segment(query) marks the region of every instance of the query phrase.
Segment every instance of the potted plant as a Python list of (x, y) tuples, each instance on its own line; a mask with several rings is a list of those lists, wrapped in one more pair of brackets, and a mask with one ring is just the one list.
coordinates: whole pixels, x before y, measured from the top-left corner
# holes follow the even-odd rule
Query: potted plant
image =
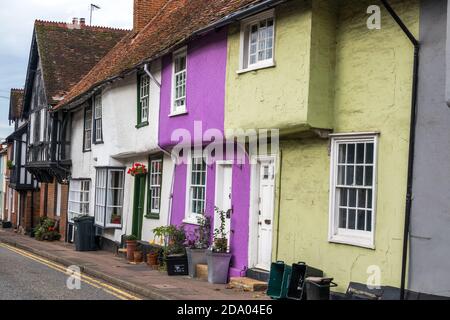
[(215, 210), (218, 215), (220, 220), (220, 224), (218, 228), (214, 230), (214, 240), (212, 248), (207, 252), (208, 274), (208, 282), (215, 284), (224, 284), (228, 283), (228, 277), (230, 264), (232, 255), (229, 253), (227, 233), (225, 229), (226, 216), (225, 212), (215, 208)]
[(113, 213), (111, 217), (111, 223), (114, 224), (120, 225), (121, 223), (121, 216), (117, 214), (115, 214)]
[(134, 252), (136, 251), (137, 243), (137, 237), (133, 235), (129, 235), (125, 237), (127, 253), (127, 260), (131, 262), (132, 261), (134, 261)]
[(9, 170), (13, 170), (15, 166), (13, 161), (12, 160), (8, 160), (7, 163), (7, 169)]
[(154, 233), (156, 237), (162, 238), (164, 243), (162, 250), (163, 250), (163, 268), (166, 268), (167, 272), (169, 276), (182, 275), (188, 275), (188, 264), (185, 245), (186, 239), (186, 235), (183, 226), (177, 227), (172, 225), (170, 226), (165, 226), (154, 229)]
[(39, 224), (35, 227), (34, 231), (35, 239), (39, 241), (58, 241), (61, 239), (61, 235), (57, 230), (55, 221), (51, 219), (46, 217), (42, 217), (40, 220)]
[(129, 169), (127, 173), (132, 176), (135, 177), (135, 176), (144, 175), (148, 173), (147, 169), (145, 165), (141, 163), (134, 163), (132, 167)]
[(152, 246), (147, 254), (147, 265), (153, 268), (158, 266), (159, 264), (158, 262), (161, 250), (161, 249), (154, 246)]
[(196, 277), (196, 269), (198, 264), (207, 264), (206, 251), (210, 247), (211, 231), (211, 217), (203, 215), (197, 219), (198, 221), (199, 227), (195, 229), (194, 234), (188, 241), (188, 246), (186, 249), (188, 261), (189, 271), (189, 275), (192, 279)]

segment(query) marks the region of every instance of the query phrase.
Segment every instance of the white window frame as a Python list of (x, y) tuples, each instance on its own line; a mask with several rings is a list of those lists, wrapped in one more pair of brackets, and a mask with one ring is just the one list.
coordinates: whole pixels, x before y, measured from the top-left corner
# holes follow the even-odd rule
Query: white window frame
[[(149, 166), (149, 189), (148, 196), (150, 197), (149, 202), (150, 206), (149, 210), (151, 214), (155, 214), (159, 215), (161, 210), (162, 187), (163, 167), (163, 157), (159, 158), (150, 159)], [(159, 163), (159, 165), (160, 171), (155, 171), (153, 167), (154, 162), (155, 163)], [(154, 201), (156, 198), (158, 201), (158, 209), (153, 209)], [(153, 195), (153, 190), (159, 190), (159, 196), (155, 198)], [(160, 184), (155, 184), (153, 183), (154, 179), (154, 177), (159, 177)]]
[[(84, 152), (88, 152), (92, 150), (92, 141), (93, 121), (93, 110), (92, 106), (89, 106), (84, 109), (84, 121), (83, 142), (83, 150)], [(88, 114), (89, 112), (90, 116), (88, 118)]]
[[(69, 223), (73, 223), (75, 218), (84, 215), (89, 215), (90, 202), (91, 180), (89, 179), (73, 179), (70, 184), (69, 188), (68, 211), (68, 219)], [(77, 212), (74, 208), (80, 208)], [(87, 207), (87, 210), (82, 209)]]
[[(103, 110), (102, 95), (101, 93), (96, 95), (93, 98), (93, 128), (94, 132), (93, 137), (93, 142), (95, 143), (99, 143), (103, 142)], [(98, 121), (100, 122), (100, 126), (99, 127), (97, 123)], [(100, 110), (99, 113), (96, 111)], [(99, 133), (100, 137), (98, 135)]]
[[(375, 231), (377, 212), (377, 193), (378, 145), (379, 133), (353, 133), (351, 134), (335, 134), (331, 135), (331, 155), (330, 178), (329, 232), (328, 238), (329, 242), (351, 245), (371, 249), (375, 249)], [(371, 231), (351, 230), (339, 228), (339, 209), (336, 188), (337, 190), (338, 160), (339, 145), (346, 143), (362, 143), (365, 142), (373, 142), (374, 146), (373, 157), (374, 157), (373, 164), (372, 205)]]
[[(276, 24), (275, 9), (272, 9), (256, 15), (246, 19), (241, 22), (240, 37), (240, 44), (239, 67), (238, 74), (259, 69), (274, 67), (276, 65), (275, 61), (276, 31)], [(252, 25), (259, 24), (262, 20), (266, 20), (268, 19), (273, 19), (273, 29), (272, 58), (259, 61), (253, 64), (250, 64), (250, 31)], [(248, 42), (245, 41), (247, 32), (248, 34)]]
[[(105, 228), (119, 229), (122, 228), (124, 218), (124, 204), (125, 182), (125, 168), (111, 167), (97, 167), (96, 170), (95, 195), (95, 210), (94, 208), (95, 224), (98, 226)], [(108, 209), (120, 209), (121, 213), (121, 224), (113, 224), (110, 222), (108, 222)], [(113, 172), (121, 173), (122, 177), (122, 184), (120, 187), (112, 188), (110, 184), (112, 171)], [(121, 205), (114, 204), (110, 203), (109, 196), (114, 192), (119, 192), (121, 200)], [(106, 172), (106, 185), (99, 185), (98, 175), (100, 171)], [(104, 194), (104, 198), (98, 197), (98, 190), (101, 189)], [(100, 199), (103, 202), (99, 202)], [(99, 212), (100, 208), (102, 212)]]
[[(148, 123), (149, 119), (150, 99), (150, 77), (146, 74), (140, 74), (139, 77), (139, 105), (140, 119), (139, 124)], [(146, 114), (145, 118), (144, 114)]]
[[(183, 47), (173, 53), (172, 64), (172, 82), (171, 105), (171, 112), (170, 116), (175, 116), (187, 113), (187, 84), (188, 68), (188, 64), (187, 47)], [(185, 74), (185, 85), (184, 105), (176, 106), (176, 77), (183, 73)], [(183, 71), (175, 72), (176, 68), (176, 60), (180, 57), (185, 57), (186, 65), (185, 69)], [(184, 98), (178, 98), (179, 100)]]
[[(205, 162), (205, 182), (204, 186), (205, 190), (204, 195), (204, 210), (206, 214), (207, 197), (208, 183), (208, 161), (207, 157), (203, 155), (198, 155), (193, 152), (189, 152), (189, 160), (187, 166), (186, 200), (185, 218), (182, 222), (189, 224), (198, 225), (198, 219), (204, 215), (192, 212), (192, 197), (191, 199), (193, 185), (192, 184), (192, 180), (193, 158), (203, 158)], [(195, 186), (200, 186), (199, 184)]]

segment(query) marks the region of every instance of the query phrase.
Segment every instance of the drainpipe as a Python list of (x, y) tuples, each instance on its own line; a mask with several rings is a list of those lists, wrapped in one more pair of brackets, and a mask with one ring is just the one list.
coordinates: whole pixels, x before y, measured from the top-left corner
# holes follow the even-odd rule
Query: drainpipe
[(411, 109), (410, 131), (409, 144), (408, 166), (405, 217), (403, 241), (402, 266), (401, 275), (400, 300), (405, 300), (405, 294), (407, 266), (408, 250), (410, 226), (412, 201), (413, 180), (414, 174), (414, 161), (417, 111), (418, 81), (419, 56), (420, 44), (386, 0), (380, 0), (386, 9), (402, 30), (414, 46), (413, 78), (412, 88)]
[[(170, 191), (169, 205), (168, 212), (168, 218), (167, 225), (171, 224), (172, 209), (173, 201), (173, 194), (175, 175), (176, 163), (173, 170)], [(159, 142), (159, 126), (161, 109), (159, 106), (158, 111), (158, 138), (157, 145), (159, 150), (163, 153), (171, 158), (173, 158), (172, 157), (171, 153), (162, 147)], [(149, 69), (149, 65), (147, 62), (144, 66), (144, 70), (148, 76), (152, 79), (159, 88), (161, 88), (161, 83), (156, 80), (156, 79), (150, 71)]]

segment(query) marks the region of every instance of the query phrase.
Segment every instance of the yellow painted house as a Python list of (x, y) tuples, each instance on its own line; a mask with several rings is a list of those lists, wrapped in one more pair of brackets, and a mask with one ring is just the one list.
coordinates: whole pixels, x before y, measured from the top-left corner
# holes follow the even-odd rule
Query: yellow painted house
[[(401, 274), (413, 72), (413, 45), (379, 1), (353, 0), (332, 1), (326, 0), (293, 0), (231, 26), (229, 31), (225, 121), (225, 129), (280, 129), (279, 150), (265, 156), (250, 154), (257, 162), (252, 171), (250, 217), (249, 266), (268, 270), (271, 261), (281, 260), (290, 263), (301, 261), (322, 270), (339, 284), (337, 291), (345, 291), (350, 281), (400, 287)], [(391, 5), (417, 38), (419, 28), (419, 0), (390, 0)], [(371, 15), (367, 9), (376, 4), (381, 11), (380, 29), (369, 28), (367, 23)]]

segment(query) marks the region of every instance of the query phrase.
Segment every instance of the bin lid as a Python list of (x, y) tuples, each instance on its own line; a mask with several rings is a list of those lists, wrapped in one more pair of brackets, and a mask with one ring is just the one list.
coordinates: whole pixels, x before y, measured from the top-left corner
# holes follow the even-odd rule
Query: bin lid
[(317, 284), (324, 285), (330, 284), (333, 280), (333, 278), (315, 277), (309, 277), (305, 279), (307, 280), (305, 281), (315, 283)]

